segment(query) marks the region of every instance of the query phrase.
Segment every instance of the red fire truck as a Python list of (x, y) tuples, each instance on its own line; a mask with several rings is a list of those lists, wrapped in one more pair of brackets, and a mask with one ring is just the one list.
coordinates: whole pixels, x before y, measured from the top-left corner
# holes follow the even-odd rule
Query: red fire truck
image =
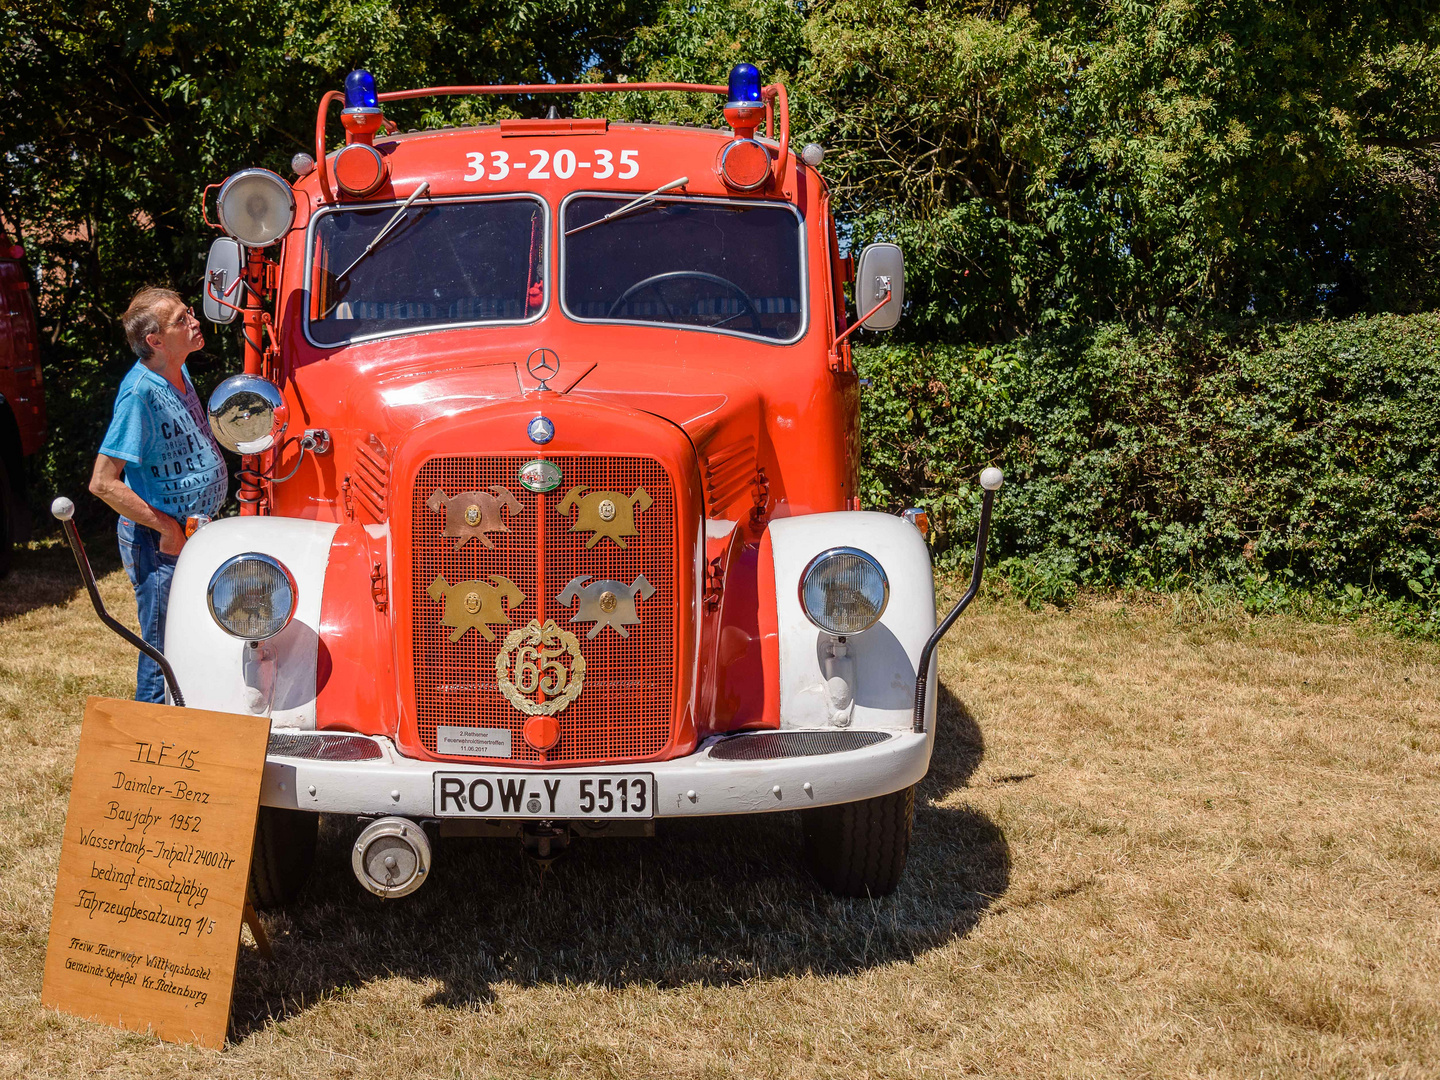
[[(306, 879), (321, 812), (369, 819), (352, 849), (356, 878), (380, 897), (405, 896), (425, 881), (435, 836), (518, 837), (536, 856), (551, 857), (577, 837), (651, 835), (658, 819), (800, 810), (808, 861), (820, 883), (842, 895), (882, 895), (896, 888), (907, 856), (916, 784), (927, 771), (934, 735), (933, 647), (959, 608), (937, 629), (929, 550), (915, 520), (859, 509), (858, 383), (849, 348), (856, 327), (893, 327), (904, 301), (900, 250), (885, 243), (842, 258), (818, 146), (792, 150), (785, 90), (740, 64), (727, 85), (641, 84), (447, 87), (380, 93), (363, 70), (320, 103), (313, 155), (296, 155), (296, 181), (248, 168), (220, 184), (204, 306), (214, 321), (240, 321), (246, 370), (218, 387), (210, 403), (212, 428), (242, 458), (241, 515), (203, 525), (184, 548), (174, 576), (165, 649), (176, 703), (272, 719), (252, 886), (259, 904), (284, 903)], [(383, 115), (386, 102), (432, 95), (599, 93), (673, 90), (723, 95), (728, 130), (555, 117), (399, 134)], [(327, 149), (329, 107), (343, 101), (344, 145)], [(848, 316), (844, 288), (853, 278), (859, 319)]]
[(9, 571), (13, 543), (29, 539), (30, 517), (26, 495), (25, 458), (34, 453), (45, 439), (46, 420), (35, 311), (31, 296), (31, 282), (24, 266), (24, 250), (0, 232), (0, 577)]

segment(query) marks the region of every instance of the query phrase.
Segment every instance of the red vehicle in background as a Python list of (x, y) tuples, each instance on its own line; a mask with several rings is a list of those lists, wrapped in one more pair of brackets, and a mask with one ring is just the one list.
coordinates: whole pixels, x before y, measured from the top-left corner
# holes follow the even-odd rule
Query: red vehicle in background
[(9, 571), (13, 544), (29, 540), (31, 520), (27, 502), (26, 459), (38, 450), (46, 435), (46, 417), (38, 345), (38, 330), (32, 296), (32, 284), (24, 263), (24, 249), (0, 233), (0, 577)]
[[(272, 729), (250, 885), (261, 907), (285, 902), (306, 879), (321, 812), (367, 821), (351, 851), (356, 879), (379, 897), (405, 896), (427, 880), (433, 836), (512, 837), (543, 859), (580, 837), (652, 835), (658, 819), (800, 811), (808, 863), (822, 885), (844, 896), (884, 895), (897, 887), (910, 844), (915, 784), (927, 773), (935, 732), (934, 646), (976, 592), (998, 469), (988, 469), (972, 588), (937, 627), (930, 556), (915, 515), (859, 509), (858, 383), (848, 340), (858, 326), (893, 327), (903, 306), (903, 262), (893, 243), (842, 258), (819, 146), (791, 149), (785, 91), (742, 63), (726, 85), (633, 84), (449, 87), (379, 93), (363, 70), (346, 79), (343, 147), (326, 146), (328, 94), (319, 106), (315, 156), (296, 155), (294, 183), (264, 169), (243, 169), (218, 186), (219, 227), (203, 286), (206, 316), (242, 325), (246, 371), (223, 382), (210, 399), (211, 429), (242, 458), (240, 515), (201, 525), (181, 552), (172, 585), (163, 662), (174, 704), (270, 718)], [(723, 95), (728, 130), (551, 117), (401, 134), (383, 117), (382, 102), (434, 95), (643, 92), (654, 89)]]

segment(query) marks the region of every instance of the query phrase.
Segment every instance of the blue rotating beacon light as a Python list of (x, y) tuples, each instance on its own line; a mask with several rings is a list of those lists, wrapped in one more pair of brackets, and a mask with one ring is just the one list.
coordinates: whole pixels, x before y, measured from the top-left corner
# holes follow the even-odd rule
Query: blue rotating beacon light
[(727, 122), (731, 125), (736, 138), (750, 138), (765, 116), (760, 73), (755, 65), (741, 62), (732, 68), (728, 81), (728, 99), (724, 111)]

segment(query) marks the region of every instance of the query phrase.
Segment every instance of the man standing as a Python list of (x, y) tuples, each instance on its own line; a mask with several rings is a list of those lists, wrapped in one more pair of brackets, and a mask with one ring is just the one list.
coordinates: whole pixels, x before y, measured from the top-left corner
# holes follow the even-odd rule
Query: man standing
[[(169, 592), (177, 557), (186, 540), (185, 521), (192, 515), (213, 516), (225, 500), (229, 474), (185, 365), (186, 358), (205, 344), (198, 319), (175, 291), (149, 286), (136, 294), (121, 319), (128, 342), (138, 360), (123, 380), (116, 399), (112, 420), (97, 457), (88, 489), (120, 514), (117, 531), (122, 560), (135, 591), (142, 638), (157, 649), (163, 649)], [(165, 685), (160, 666), (142, 652), (138, 661), (136, 701), (164, 702)]]

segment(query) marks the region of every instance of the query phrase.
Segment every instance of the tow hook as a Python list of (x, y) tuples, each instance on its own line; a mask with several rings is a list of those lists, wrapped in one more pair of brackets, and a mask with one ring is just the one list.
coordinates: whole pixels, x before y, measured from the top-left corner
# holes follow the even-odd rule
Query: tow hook
[(93, 606), (102, 622), (130, 644), (156, 662), (164, 676), (174, 706), (185, 707), (185, 701), (172, 668), (162, 652), (150, 645), (111, 616), (105, 608), (97, 588), (95, 577), (73, 519), (75, 508), (73, 501), (67, 497), (59, 496), (51, 504), (52, 515), (61, 523)]
[(966, 592), (940, 623), (925, 644), (919, 658), (912, 731), (919, 733), (925, 732), (925, 715), (927, 700), (927, 681), (932, 656), (940, 641), (978, 593), (983, 573), (990, 520), (996, 493), (1003, 484), (1003, 473), (998, 467), (988, 467), (980, 473), (980, 483), (983, 491), (971, 582)]
[(568, 849), (571, 837), (570, 829), (566, 826), (558, 826), (552, 821), (525, 822), (521, 834), (523, 851), (546, 869)]

